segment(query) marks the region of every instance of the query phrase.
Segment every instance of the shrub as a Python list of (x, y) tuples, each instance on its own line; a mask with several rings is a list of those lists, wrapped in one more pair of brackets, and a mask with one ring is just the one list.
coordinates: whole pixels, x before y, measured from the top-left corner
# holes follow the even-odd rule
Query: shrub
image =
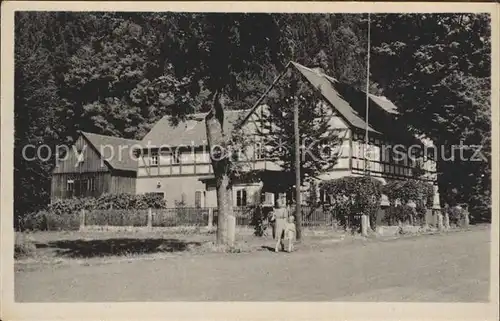
[(421, 205), (423, 207), (432, 207), (434, 198), (434, 192), (433, 185), (424, 181), (419, 180), (415, 179), (410, 179), (403, 181), (393, 180), (388, 182), (384, 187), (383, 185), (382, 191), (389, 199), (389, 200), (393, 206), (398, 199), (402, 204), (406, 204), (412, 199), (417, 205)]
[(33, 257), (36, 252), (36, 246), (34, 242), (24, 235), (20, 234), (16, 234), (15, 242), (14, 247), (14, 258), (17, 259), (28, 257)]
[(33, 212), (29, 213), (20, 219), (20, 227), (21, 231), (29, 231), (46, 230), (47, 228), (46, 219), (46, 215), (44, 215), (45, 211), (41, 211), (39, 212)]
[(80, 217), (78, 212), (66, 214), (67, 215), (58, 215), (47, 211), (44, 215), (46, 219), (46, 229), (50, 231), (71, 230), (78, 230), (80, 225)]
[(107, 210), (97, 210), (89, 211), (86, 215), (86, 225), (97, 225), (104, 226), (102, 225), (119, 226), (147, 226), (147, 220), (148, 210), (122, 209), (109, 209)]
[(402, 206), (390, 206), (386, 211), (384, 218), (384, 222), (389, 225), (397, 225), (400, 221), (401, 223), (405, 222), (408, 222), (413, 214), (413, 210), (410, 206), (404, 205), (400, 205)]
[[(88, 210), (88, 215), (86, 219), (88, 225), (101, 225), (96, 222), (104, 223), (102, 225), (116, 225), (121, 226), (125, 225), (140, 226), (145, 226), (147, 222), (147, 214), (140, 212), (149, 208), (156, 209), (166, 208), (166, 203), (160, 195), (152, 194), (143, 195), (121, 194), (104, 194), (98, 198), (74, 198), (58, 200), (49, 205), (44, 210), (26, 215), (21, 221), (23, 230), (68, 230), (78, 229), (79, 225), (79, 215), (82, 209)], [(103, 217), (98, 217), (97, 212), (99, 209)], [(104, 212), (103, 210), (113, 211), (111, 212)]]
[(152, 224), (153, 226), (168, 227), (177, 226), (178, 224), (177, 209), (162, 209), (164, 210), (159, 210), (153, 211), (153, 217)]
[[(432, 184), (416, 179), (408, 179), (410, 180), (400, 181), (394, 180), (387, 183), (383, 188), (383, 193), (387, 195), (391, 204), (386, 222), (390, 221), (394, 223), (394, 220), (405, 222), (409, 221), (414, 224), (418, 221), (422, 222), (425, 217), (427, 208), (432, 207), (434, 198), (434, 190)], [(413, 213), (413, 209), (407, 208), (406, 204), (410, 201), (414, 201), (416, 205), (416, 213)], [(395, 206), (398, 200), (400, 201), (402, 206)]]
[(380, 202), (382, 187), (382, 183), (377, 179), (370, 177), (345, 177), (323, 182), (319, 186), (327, 195), (332, 196), (334, 209), (341, 213), (345, 213), (351, 220), (354, 226), (359, 227), (361, 221), (354, 218), (359, 215), (368, 215), (371, 221), (375, 222), (377, 212), (380, 206)]
[(175, 206), (178, 220), (181, 222), (185, 222), (187, 219), (189, 214), (184, 201), (183, 200), (181, 201), (175, 201)]
[(264, 235), (267, 228), (267, 224), (268, 216), (264, 211), (262, 207), (256, 207), (253, 211), (252, 213), (250, 225), (254, 226), (254, 235), (257, 236), (261, 237)]

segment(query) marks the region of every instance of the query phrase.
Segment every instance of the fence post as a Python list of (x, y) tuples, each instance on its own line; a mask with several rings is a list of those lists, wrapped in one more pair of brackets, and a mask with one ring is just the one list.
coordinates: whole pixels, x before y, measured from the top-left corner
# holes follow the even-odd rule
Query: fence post
[(147, 222), (147, 226), (150, 230), (152, 227), (152, 209), (150, 208), (148, 208)]
[(450, 227), (450, 223), (449, 214), (447, 210), (444, 215), (444, 227), (447, 231)]
[(368, 236), (368, 229), (369, 219), (368, 215), (362, 214), (361, 217), (361, 231), (363, 236)]
[(436, 215), (437, 221), (437, 226), (440, 231), (444, 230), (443, 229), (443, 216), (441, 212), (439, 210)]
[(428, 208), (427, 208), (424, 215), (424, 228), (427, 229), (429, 228), (429, 215), (432, 215), (432, 210)]
[(464, 226), (465, 228), (469, 228), (470, 222), (469, 214), (468, 210), (464, 210), (463, 214), (464, 222)]
[(82, 209), (80, 212), (80, 223), (79, 230), (81, 231), (85, 229), (85, 209)]
[(234, 245), (235, 240), (235, 236), (236, 218), (234, 214), (232, 215), (228, 215), (226, 222), (227, 226), (228, 236), (227, 244), (231, 247), (235, 246)]
[(210, 229), (212, 229), (213, 225), (213, 208), (209, 208), (208, 211), (208, 223), (207, 227)]

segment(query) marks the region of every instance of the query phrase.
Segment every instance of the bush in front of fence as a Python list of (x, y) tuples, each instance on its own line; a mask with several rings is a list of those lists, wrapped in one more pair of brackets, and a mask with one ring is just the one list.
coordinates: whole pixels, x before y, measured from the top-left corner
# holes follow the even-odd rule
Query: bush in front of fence
[(388, 207), (385, 213), (384, 217), (382, 221), (386, 224), (391, 226), (409, 222), (410, 218), (413, 214), (413, 210), (410, 206), (406, 205), (402, 205), (398, 206), (392, 206)]
[(180, 207), (174, 208), (157, 209), (152, 211), (152, 226), (157, 227), (164, 227), (187, 226), (207, 226), (209, 218), (209, 208)]
[[(166, 208), (166, 204), (164, 200), (160, 195), (104, 194), (98, 198), (74, 198), (58, 200), (50, 204), (44, 209), (40, 211), (26, 215), (21, 221), (20, 228), (23, 230), (71, 230), (78, 229), (79, 223), (79, 216), (82, 210), (85, 210), (88, 214), (86, 225), (91, 225), (95, 222), (110, 222), (102, 225), (112, 225), (116, 223), (122, 226), (130, 223), (133, 226), (146, 225), (147, 215), (147, 208), (157, 209)], [(100, 213), (94, 211), (107, 210)]]
[(332, 212), (339, 212), (348, 219), (346, 223), (350, 228), (361, 229), (360, 220), (357, 218), (361, 215), (368, 215), (373, 227), (376, 221), (376, 216), (380, 205), (380, 201), (382, 193), (382, 183), (378, 180), (372, 177), (355, 177), (350, 176), (321, 182), (319, 187), (323, 192), (329, 198), (328, 203), (330, 203), (332, 208)]
[(79, 212), (67, 213), (62, 215), (46, 210), (41, 210), (41, 211), (29, 213), (23, 218), (21, 227), (25, 230), (37, 231), (38, 230), (56, 231), (63, 230), (78, 230), (80, 220), (79, 216)]
[(106, 226), (146, 226), (147, 224), (148, 210), (140, 209), (113, 209), (101, 210), (97, 209), (86, 212), (85, 217), (85, 225)]
[[(383, 188), (383, 193), (387, 195), (391, 206), (386, 211), (386, 218), (384, 218), (384, 222), (389, 222), (393, 225), (401, 223), (408, 223), (414, 225), (421, 224), (425, 219), (427, 209), (433, 207), (434, 192), (433, 185), (424, 181), (412, 179), (402, 181), (394, 180), (388, 182)], [(410, 201), (414, 202), (416, 206), (415, 210), (411, 207), (407, 205)]]

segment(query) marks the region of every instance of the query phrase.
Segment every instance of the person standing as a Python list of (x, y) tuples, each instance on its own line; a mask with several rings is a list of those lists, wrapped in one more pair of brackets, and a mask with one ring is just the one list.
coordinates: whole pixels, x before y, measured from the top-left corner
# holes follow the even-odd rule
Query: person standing
[(275, 252), (279, 251), (280, 244), (283, 251), (284, 249), (284, 244), (283, 242), (285, 230), (289, 213), (285, 203), (285, 199), (283, 197), (278, 200), (276, 208), (274, 211), (275, 221), (275, 228), (276, 234), (275, 234), (277, 241), (275, 247)]

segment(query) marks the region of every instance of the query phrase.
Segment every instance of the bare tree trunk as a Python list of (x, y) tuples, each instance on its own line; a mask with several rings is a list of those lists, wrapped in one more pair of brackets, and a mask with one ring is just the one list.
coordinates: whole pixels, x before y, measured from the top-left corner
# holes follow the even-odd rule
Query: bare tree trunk
[(230, 181), (229, 176), (224, 174), (221, 178), (217, 185), (217, 189), (218, 213), (217, 240), (217, 244), (223, 244), (227, 245), (232, 246), (234, 245), (235, 223), (235, 219), (232, 204), (232, 197)]
[(212, 108), (206, 117), (206, 125), (207, 141), (216, 183), (218, 214), (217, 239), (217, 244), (233, 246), (235, 237), (235, 219), (232, 204), (232, 189), (230, 173), (230, 162), (227, 144), (227, 139), (224, 133), (224, 111), (220, 101), (220, 92), (216, 91), (213, 96)]

